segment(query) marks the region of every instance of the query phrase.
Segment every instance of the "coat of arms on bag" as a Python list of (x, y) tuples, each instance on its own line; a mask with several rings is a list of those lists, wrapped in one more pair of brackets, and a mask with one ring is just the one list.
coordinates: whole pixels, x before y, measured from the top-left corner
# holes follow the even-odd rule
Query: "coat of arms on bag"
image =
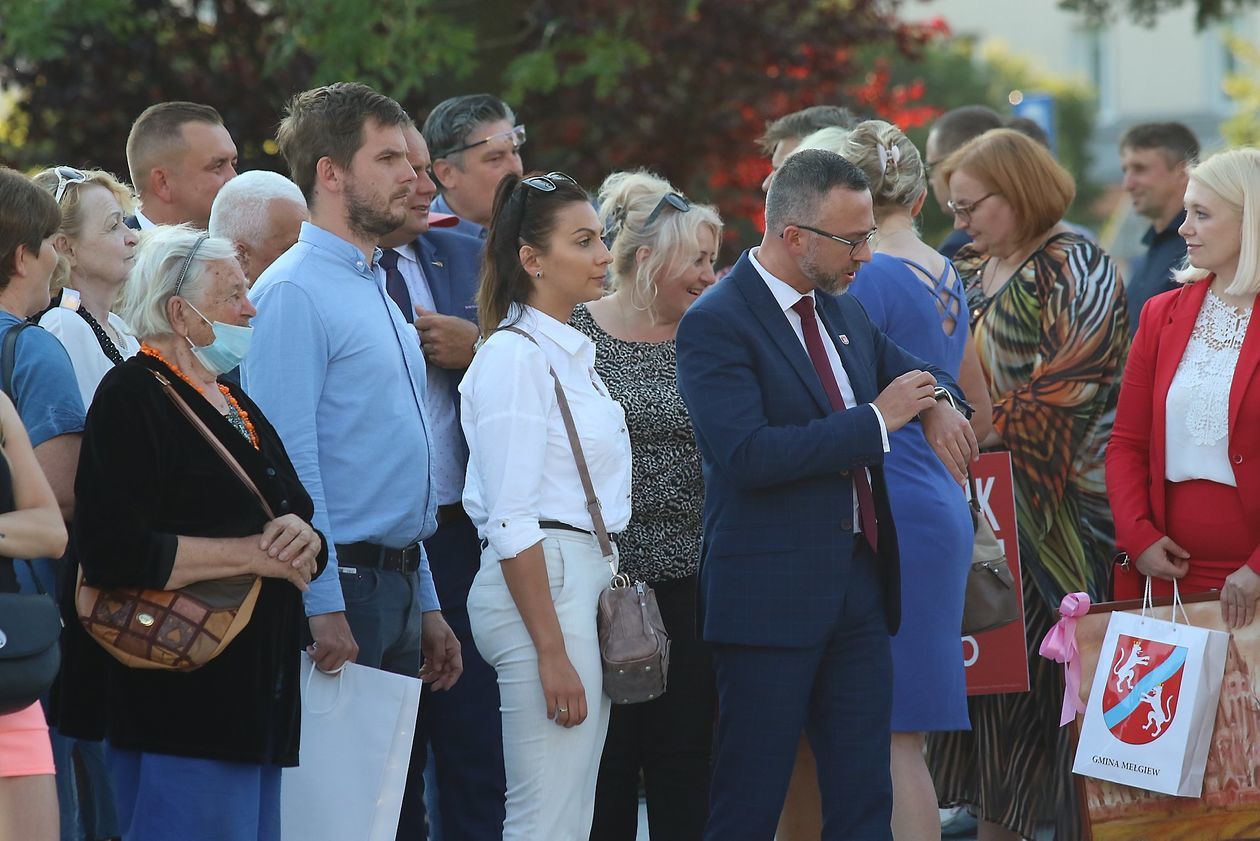
[(1188, 652), (1186, 647), (1157, 642), (1120, 634), (1114, 651), (1102, 701), (1103, 719), (1110, 732), (1122, 742), (1137, 745), (1149, 744), (1167, 732), (1176, 714), (1183, 672)]

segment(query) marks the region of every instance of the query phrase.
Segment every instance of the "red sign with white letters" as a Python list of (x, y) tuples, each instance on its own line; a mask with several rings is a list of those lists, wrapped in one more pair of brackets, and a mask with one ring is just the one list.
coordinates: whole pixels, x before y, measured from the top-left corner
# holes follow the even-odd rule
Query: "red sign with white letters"
[[(962, 646), (968, 695), (978, 695), (1029, 691), (1029, 672), (1024, 622), (1022, 588), (1017, 588), (1020, 608), (1020, 620), (990, 631), (962, 637)], [(982, 514), (987, 517), (1004, 549), (1011, 573), (1017, 583), (1021, 580), (1012, 471), (1009, 451), (983, 453), (972, 469)]]

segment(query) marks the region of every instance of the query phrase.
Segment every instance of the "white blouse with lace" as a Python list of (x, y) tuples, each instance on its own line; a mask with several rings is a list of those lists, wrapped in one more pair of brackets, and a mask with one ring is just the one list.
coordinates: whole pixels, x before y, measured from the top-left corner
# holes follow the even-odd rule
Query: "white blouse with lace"
[(1236, 311), (1209, 290), (1197, 317), (1190, 339), (1168, 391), (1166, 403), (1166, 479), (1170, 481), (1207, 480), (1236, 487), (1237, 483), (1228, 454), (1229, 399), (1232, 382), (1252, 310)]

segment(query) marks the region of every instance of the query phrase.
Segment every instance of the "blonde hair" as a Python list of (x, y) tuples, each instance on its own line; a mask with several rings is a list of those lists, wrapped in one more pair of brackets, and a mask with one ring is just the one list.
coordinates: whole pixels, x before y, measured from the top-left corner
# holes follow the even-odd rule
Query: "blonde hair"
[[(60, 204), (62, 222), (58, 232), (72, 239), (79, 239), (84, 223), (81, 198), (82, 189), (90, 185), (100, 186), (108, 190), (118, 202), (125, 217), (134, 211), (135, 199), (131, 188), (110, 173), (99, 169), (89, 170), (78, 170), (85, 177), (85, 181), (67, 183)], [(66, 287), (73, 288), (69, 259), (58, 251), (58, 261), (52, 276), (51, 289), (54, 294)], [(34, 175), (34, 182), (55, 196), (59, 181), (56, 166)]]
[[(1226, 293), (1234, 295), (1247, 295), (1260, 293), (1260, 218), (1260, 149), (1246, 147), (1219, 152), (1190, 169), (1189, 179), (1200, 184), (1221, 198), (1225, 204), (1240, 215), (1241, 245), (1236, 275)], [(1188, 260), (1174, 274), (1174, 280), (1183, 283), (1192, 283), (1206, 278), (1210, 273), (1206, 270), (1192, 267)]]
[[(673, 276), (694, 260), (697, 253), (705, 248), (701, 232), (706, 226), (720, 243), (723, 225), (717, 210), (710, 205), (692, 204), (686, 213), (666, 205), (648, 227), (644, 227), (648, 218), (668, 193), (679, 193), (665, 178), (645, 170), (615, 172), (607, 177), (598, 191), (601, 221), (608, 237), (613, 258), (610, 287), (615, 291), (628, 283), (632, 304), (642, 309), (652, 309), (655, 303), (657, 278)], [(649, 249), (646, 259), (638, 260), (638, 253), (641, 248)]]
[(190, 252), (194, 252), (179, 292), (180, 298), (200, 302), (205, 293), (211, 264), (220, 261), (236, 261), (235, 244), (221, 237), (212, 237), (188, 224), (155, 227), (141, 235), (135, 254), (135, 262), (129, 280), (124, 289), (118, 313), (141, 340), (171, 333), (172, 329), (166, 311), (167, 302), (176, 294), (175, 288)]
[(854, 127), (847, 135), (837, 153), (863, 170), (871, 184), (870, 188), (877, 217), (891, 209), (909, 211), (927, 190), (926, 168), (919, 150), (897, 126), (882, 120), (867, 120)]
[(941, 165), (943, 177), (947, 184), (955, 172), (963, 171), (983, 184), (987, 190), (1003, 197), (1013, 210), (1017, 237), (1022, 242), (1029, 242), (1048, 231), (1060, 221), (1075, 197), (1075, 184), (1070, 174), (1058, 163), (1047, 149), (1018, 131), (1003, 128), (990, 130), (966, 143), (951, 154)]

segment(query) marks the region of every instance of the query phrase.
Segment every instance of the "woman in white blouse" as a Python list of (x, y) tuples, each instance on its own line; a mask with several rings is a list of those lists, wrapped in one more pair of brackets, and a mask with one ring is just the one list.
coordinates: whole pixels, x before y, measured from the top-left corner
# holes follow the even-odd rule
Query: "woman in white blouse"
[(1260, 285), (1260, 150), (1238, 149), (1216, 154), (1192, 170), (1185, 196), (1186, 220), (1178, 231), (1187, 242), (1187, 266), (1175, 275), (1182, 288), (1154, 297), (1144, 307), (1124, 375), (1113, 435), (1107, 454), (1107, 484), (1115, 520), (1117, 544), (1131, 559), (1116, 575), (1116, 597), (1132, 597), (1140, 593), (1144, 574), (1154, 577), (1156, 593), (1171, 593), (1171, 579), (1177, 579), (1182, 593), (1220, 589), (1223, 618), (1231, 628), (1250, 624), (1260, 592), (1260, 370), (1260, 331), (1251, 315)]
[[(602, 227), (585, 191), (565, 175), (555, 173), (521, 180), (511, 174), (499, 183), (479, 293), (479, 319), (486, 337), (461, 383), (461, 420), (471, 454), (463, 502), (483, 541), (482, 565), (467, 599), (472, 630), (479, 652), (497, 671), (501, 699), (506, 780), (505, 841), (588, 838), (597, 774), (611, 703), (603, 692), (596, 626), (597, 600), (615, 572), (598, 545), (550, 371), (558, 376), (571, 410), (607, 530), (615, 535), (630, 521), (631, 449), (623, 412), (594, 369), (594, 343), (567, 323), (576, 304), (601, 298), (611, 256), (601, 239)], [(528, 337), (496, 328), (506, 326), (524, 331)]]
[(54, 195), (62, 213), (62, 225), (53, 241), (60, 257), (52, 281), (53, 296), (50, 308), (39, 317), (39, 325), (55, 335), (66, 348), (74, 368), (85, 408), (90, 405), (100, 380), (112, 367), (139, 352), (139, 344), (124, 321), (111, 311), (130, 272), (137, 235), (123, 221), (135, 205), (130, 190), (109, 173), (98, 170), (80, 170), (66, 166), (56, 166), (39, 173), (33, 180)]

